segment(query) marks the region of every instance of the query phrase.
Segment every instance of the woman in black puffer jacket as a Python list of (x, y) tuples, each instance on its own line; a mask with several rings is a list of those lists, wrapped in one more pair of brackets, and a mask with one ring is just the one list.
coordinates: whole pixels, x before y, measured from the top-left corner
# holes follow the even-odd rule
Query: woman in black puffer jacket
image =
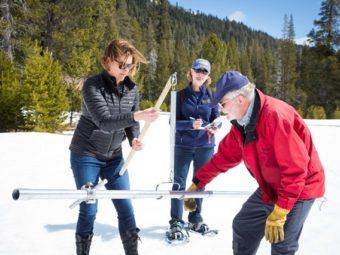
[[(102, 60), (102, 64), (105, 70), (101, 73), (86, 80), (82, 90), (82, 114), (76, 129), (70, 146), (71, 154), (70, 161), (77, 188), (77, 190), (88, 183), (94, 185), (98, 184), (99, 178), (109, 181), (105, 186), (109, 190), (130, 190), (129, 178), (127, 170), (121, 177), (119, 172), (124, 163), (122, 152), (122, 142), (127, 138), (133, 150), (142, 150), (142, 142), (138, 139), (139, 133), (139, 120), (151, 122), (157, 119), (159, 112), (151, 108), (143, 111), (139, 111), (139, 96), (137, 86), (130, 79), (128, 75), (134, 76), (139, 64), (146, 62), (145, 58), (135, 47), (125, 40), (114, 40), (107, 46)], [(112, 201), (117, 211), (119, 231), (126, 254), (131, 255), (138, 254), (137, 250), (138, 230), (136, 224), (131, 199), (117, 199)], [(97, 201), (93, 204), (81, 202), (76, 232), (76, 239), (77, 255), (88, 255), (93, 234), (93, 227), (97, 211)]]

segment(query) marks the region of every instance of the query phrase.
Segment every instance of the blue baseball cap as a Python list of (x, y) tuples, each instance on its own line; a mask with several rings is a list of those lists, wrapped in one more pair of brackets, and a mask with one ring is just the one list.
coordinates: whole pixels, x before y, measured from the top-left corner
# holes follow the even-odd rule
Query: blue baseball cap
[(209, 61), (205, 59), (199, 58), (195, 60), (192, 64), (192, 69), (204, 69), (210, 73), (211, 71), (211, 66)]
[(237, 90), (250, 83), (250, 82), (247, 77), (241, 74), (240, 72), (236, 71), (228, 71), (230, 72), (225, 72), (220, 78), (215, 85), (216, 89), (213, 100), (212, 105), (217, 105), (224, 96), (228, 93), (232, 91)]

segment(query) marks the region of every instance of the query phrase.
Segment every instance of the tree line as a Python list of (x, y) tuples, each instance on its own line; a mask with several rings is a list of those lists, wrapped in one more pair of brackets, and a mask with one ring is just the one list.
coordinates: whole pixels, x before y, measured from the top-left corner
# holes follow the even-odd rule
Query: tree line
[[(138, 74), (134, 79), (140, 90), (142, 107), (149, 107), (155, 102), (170, 74), (174, 72), (178, 74), (178, 90), (187, 85), (186, 74), (195, 58), (200, 57), (208, 59), (212, 65), (211, 77), (214, 83), (224, 71), (231, 70), (238, 70), (245, 74), (258, 88), (271, 95), (286, 101), (298, 109), (304, 118), (340, 118), (339, 107), (340, 86), (339, 29), (339, 0), (326, 0), (321, 3), (319, 16), (309, 34), (309, 45), (296, 45), (294, 41), (295, 37), (293, 17), (288, 15), (283, 16), (282, 38), (276, 39), (263, 32), (254, 30), (240, 23), (171, 5), (165, 0), (2, 0), (0, 6), (1, 10), (0, 31), (0, 131), (29, 130), (53, 132), (65, 128), (65, 120), (68, 115), (72, 124), (73, 113), (80, 111), (80, 87), (85, 78), (101, 71), (100, 59), (105, 47), (112, 39), (120, 37), (131, 41), (148, 59), (148, 65), (141, 65)], [(168, 110), (169, 98), (163, 106), (163, 110)]]

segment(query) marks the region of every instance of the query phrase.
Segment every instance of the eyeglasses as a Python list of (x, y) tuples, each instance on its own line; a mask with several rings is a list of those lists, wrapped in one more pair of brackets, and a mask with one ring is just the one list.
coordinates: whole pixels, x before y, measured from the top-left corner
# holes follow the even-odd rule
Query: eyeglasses
[(222, 103), (218, 103), (218, 107), (219, 111), (223, 111), (222, 110), (224, 107), (226, 103), (226, 102)]
[(229, 98), (224, 101), (225, 102), (220, 102), (218, 103), (219, 109), (223, 109), (228, 102), (233, 101), (236, 97), (232, 98)]
[(118, 63), (118, 65), (119, 69), (124, 70), (129, 69), (129, 70), (133, 68), (133, 67), (136, 65), (132, 63), (128, 64), (120, 62), (121, 61), (113, 60)]
[(205, 75), (207, 75), (209, 72), (207, 70), (203, 69), (192, 69), (196, 72), (194, 73), (201, 73)]

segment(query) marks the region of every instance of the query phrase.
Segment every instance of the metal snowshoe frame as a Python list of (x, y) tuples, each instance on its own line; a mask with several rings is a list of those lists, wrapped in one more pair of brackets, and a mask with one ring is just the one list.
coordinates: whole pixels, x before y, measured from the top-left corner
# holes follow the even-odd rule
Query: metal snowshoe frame
[(190, 240), (189, 238), (190, 236), (187, 225), (186, 223), (175, 222), (175, 226), (172, 224), (166, 233), (166, 239), (169, 244), (181, 244), (187, 242), (191, 241)]
[(189, 222), (187, 228), (188, 226), (188, 231), (189, 231), (205, 236), (214, 236), (218, 234), (218, 230), (216, 229), (211, 229), (206, 225), (208, 224), (203, 223), (199, 223), (197, 224), (201, 224), (198, 229), (195, 226), (195, 224)]

